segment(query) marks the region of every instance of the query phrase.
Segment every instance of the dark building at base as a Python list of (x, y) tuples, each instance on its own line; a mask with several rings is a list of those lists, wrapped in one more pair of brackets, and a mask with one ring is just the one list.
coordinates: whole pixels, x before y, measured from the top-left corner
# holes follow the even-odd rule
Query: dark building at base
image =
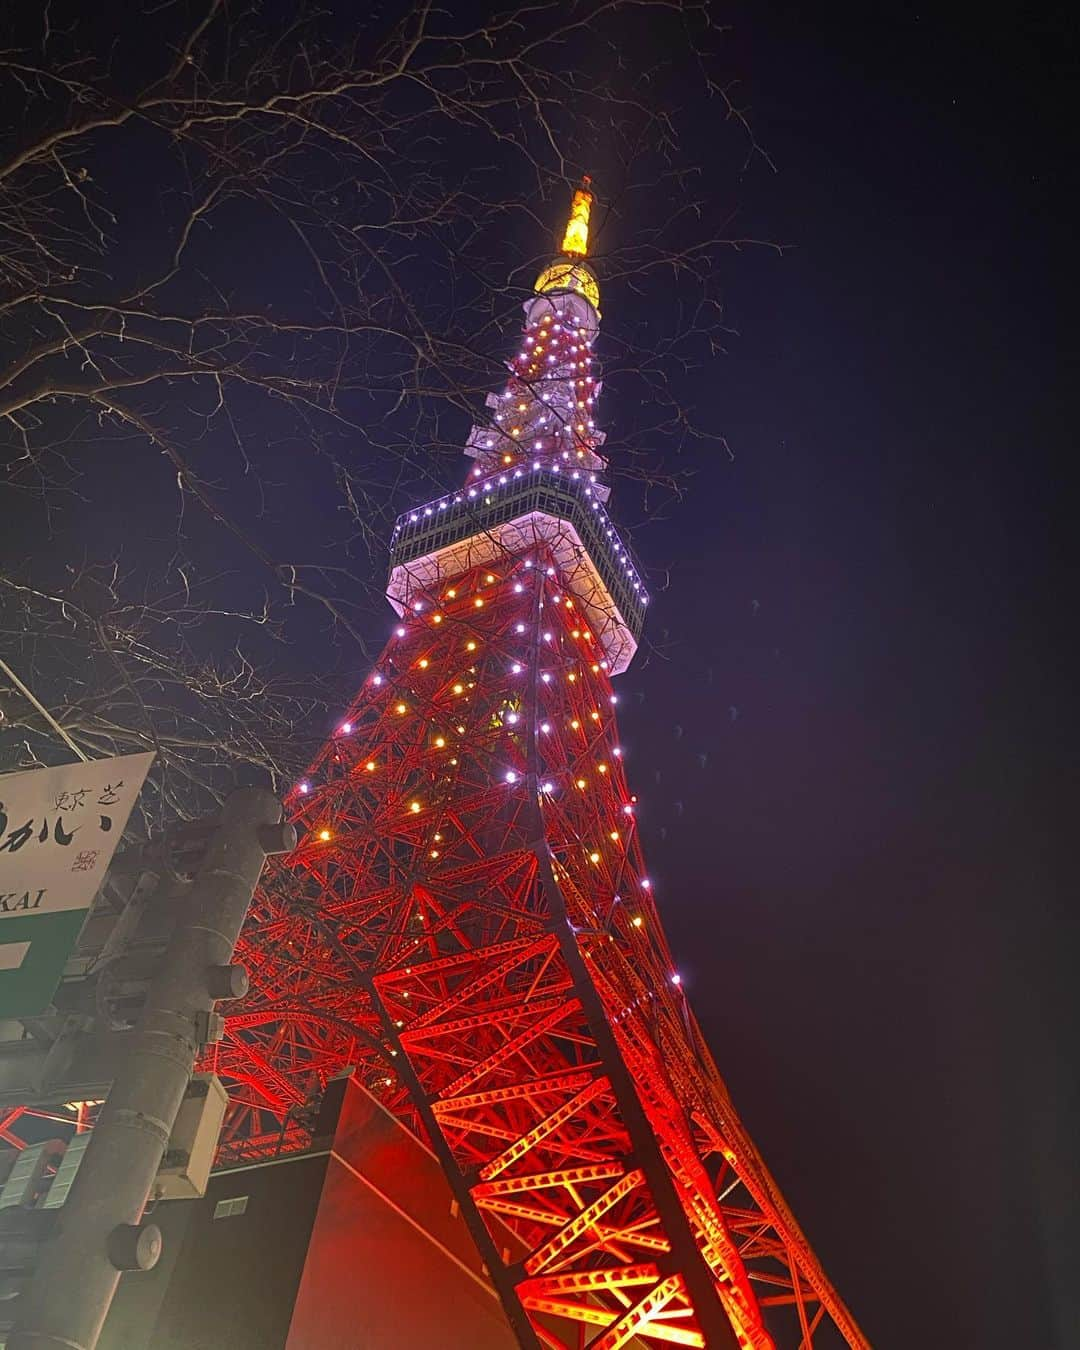
[(100, 1350), (429, 1350), (514, 1350), (516, 1342), (436, 1159), (353, 1081), (332, 1083), (312, 1149), (279, 1160), (215, 1173), (203, 1200), (161, 1202), (153, 1215), (165, 1237), (164, 1255), (153, 1272), (124, 1276), (100, 1342)]

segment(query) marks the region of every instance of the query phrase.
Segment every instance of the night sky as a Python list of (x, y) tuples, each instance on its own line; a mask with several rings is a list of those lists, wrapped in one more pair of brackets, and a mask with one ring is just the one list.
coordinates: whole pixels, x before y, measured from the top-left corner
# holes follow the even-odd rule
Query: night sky
[[(683, 125), (683, 157), (702, 166), (699, 191), (719, 230), (789, 245), (720, 251), (726, 353), (682, 375), (679, 393), (730, 446), (691, 444), (672, 468), (691, 474), (683, 497), (647, 523), (631, 485), (617, 483), (614, 504), (656, 591), (646, 648), (619, 684), (623, 738), (656, 895), (687, 990), (743, 1117), (831, 1277), (875, 1346), (1032, 1350), (1079, 1345), (1075, 1147), (1080, 1111), (1070, 1024), (1074, 909), (1065, 895), (1065, 814), (1075, 803), (1063, 654), (1076, 605), (1064, 582), (1063, 465), (1075, 433), (1065, 416), (1065, 296), (1075, 147), (1065, 140), (1077, 60), (1065, 8), (1008, 24), (984, 9), (937, 14), (896, 6), (740, 4), (716, 15), (731, 26), (722, 61), (777, 172), (737, 140), (718, 150), (718, 105)], [(118, 486), (73, 532), (108, 534), (144, 504), (131, 448), (110, 451)], [(611, 374), (598, 411), (613, 459), (638, 414)], [(628, 285), (604, 288), (605, 339), (649, 321)], [(290, 654), (299, 674), (327, 659), (362, 677), (368, 656), (322, 652), (314, 635)], [(335, 517), (337, 499), (312, 494), (280, 518), (310, 532)], [(383, 559), (370, 566), (372, 653), (390, 621), (377, 597)], [(266, 450), (279, 502), (288, 501), (287, 447)], [(247, 285), (274, 263), (270, 242), (250, 239)], [(431, 474), (443, 489), (461, 481), (465, 461), (443, 456)], [(507, 247), (541, 253), (545, 243), (518, 221)], [(604, 152), (591, 167), (604, 196)], [(212, 533), (192, 516), (191, 536)]]
[(743, 183), (738, 231), (794, 243), (782, 260), (753, 249), (728, 262), (727, 317), (740, 334), (702, 384), (699, 410), (723, 427), (736, 458), (702, 458), (688, 499), (636, 541), (650, 562), (671, 558), (670, 588), (651, 612), (652, 635), (668, 631), (667, 657), (628, 673), (623, 722), (661, 907), (693, 1001), (742, 1113), (837, 1284), (877, 1346), (1065, 1347), (1080, 1344), (1075, 1270), (1077, 1077), (1069, 1036), (1075, 911), (1064, 882), (1063, 808), (1070, 796), (1062, 770), (1068, 717), (1061, 658), (1076, 603), (1066, 591), (1056, 509), (1066, 451), (1064, 294), (1069, 222), (1061, 210), (1072, 165), (1061, 131), (1070, 40), (1062, 17), (1000, 27), (985, 11), (952, 20), (904, 7), (741, 7), (730, 18), (756, 131), (780, 169), (773, 177), (758, 163)]

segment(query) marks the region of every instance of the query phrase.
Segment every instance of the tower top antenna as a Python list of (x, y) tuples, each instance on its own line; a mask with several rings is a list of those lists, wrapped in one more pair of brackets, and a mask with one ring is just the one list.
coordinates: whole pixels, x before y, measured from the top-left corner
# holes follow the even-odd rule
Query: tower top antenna
[(570, 213), (563, 236), (561, 250), (564, 255), (574, 258), (582, 258), (587, 257), (590, 216), (593, 195), (591, 191), (591, 178), (586, 174), (581, 181), (581, 186), (574, 192)]

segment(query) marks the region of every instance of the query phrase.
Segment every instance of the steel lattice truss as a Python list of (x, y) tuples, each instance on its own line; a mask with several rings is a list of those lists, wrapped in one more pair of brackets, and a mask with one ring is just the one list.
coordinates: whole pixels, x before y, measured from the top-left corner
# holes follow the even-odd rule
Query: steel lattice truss
[(506, 389), (490, 398), (491, 422), (473, 429), (466, 449), (475, 461), (465, 489), (402, 517), (394, 534), (390, 598), (403, 618), (339, 728), (286, 803), (301, 838), (295, 854), (271, 861), (237, 950), (252, 984), (206, 1063), (232, 1085), (223, 1156), (256, 1159), (306, 1145), (313, 1107), (328, 1079), (347, 1069), (436, 1151), (521, 1345), (532, 1350), (614, 1350), (621, 1346), (865, 1347), (867, 1343), (829, 1282), (740, 1122), (680, 987), (646, 876), (618, 738), (610, 676), (632, 659), (648, 596), (603, 506), (609, 492), (592, 408), (600, 389), (590, 351), (599, 323), (599, 290), (585, 257), (591, 197), (586, 183), (575, 196), (565, 255), (540, 274)]
[(251, 973), (253, 992), (230, 1018), (213, 1066), (235, 1083), (228, 1153), (251, 1156), (304, 1140), (302, 1108), (316, 1086), (346, 1066), (436, 1149), (523, 1345), (610, 1350), (621, 1345), (866, 1345), (823, 1273), (741, 1125), (679, 986), (645, 875), (603, 656), (539, 535), (533, 550), (456, 576), (403, 620), (336, 734), (288, 802), (303, 843), (266, 878), (237, 954)]
[(539, 276), (509, 380), (466, 445), (475, 462), (464, 490), (402, 516), (394, 533), (389, 595), (402, 620), (339, 728), (287, 802), (302, 842), (265, 877), (237, 952), (251, 974), (252, 992), (231, 1014), (210, 1064), (234, 1085), (225, 1156), (258, 1157), (305, 1144), (310, 1104), (331, 1076), (347, 1068), (436, 1151), (522, 1347), (558, 1350), (636, 1346), (865, 1346), (740, 1123), (683, 995), (644, 872), (632, 797), (624, 773), (610, 677), (633, 657), (648, 597), (603, 505), (609, 494), (593, 411), (600, 388), (591, 353), (599, 322), (599, 289), (585, 257), (591, 196), (586, 183), (576, 196), (562, 256)]

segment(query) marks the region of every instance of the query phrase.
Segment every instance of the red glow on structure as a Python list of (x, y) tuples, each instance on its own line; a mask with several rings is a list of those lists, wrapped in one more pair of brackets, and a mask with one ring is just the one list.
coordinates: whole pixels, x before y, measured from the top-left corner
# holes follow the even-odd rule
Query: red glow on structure
[[(351, 1065), (366, 1088), (435, 1150), (522, 1345), (607, 1350), (627, 1344), (766, 1347), (866, 1342), (828, 1281), (739, 1121), (682, 991), (645, 870), (618, 736), (610, 671), (624, 667), (636, 644), (630, 607), (645, 600), (631, 562), (608, 526), (585, 548), (579, 526), (569, 543), (563, 501), (580, 503), (585, 524), (601, 518), (602, 435), (574, 415), (596, 395), (589, 351), (598, 316), (581, 293), (548, 292), (529, 301), (523, 347), (491, 423), (471, 435), (473, 497), (433, 503), (408, 519), (430, 533), (430, 549), (397, 559), (390, 593), (401, 617), (372, 674), (287, 804), (301, 838), (293, 856), (272, 861), (236, 954), (251, 973), (251, 994), (232, 1010), (208, 1065), (231, 1081), (233, 1105), (223, 1149), (227, 1159), (262, 1158), (307, 1142), (311, 1104), (329, 1079)], [(526, 518), (498, 512), (498, 488), (516, 492), (514, 473), (566, 472), (567, 491), (540, 479)], [(464, 510), (491, 511), (495, 527), (447, 524)]]

